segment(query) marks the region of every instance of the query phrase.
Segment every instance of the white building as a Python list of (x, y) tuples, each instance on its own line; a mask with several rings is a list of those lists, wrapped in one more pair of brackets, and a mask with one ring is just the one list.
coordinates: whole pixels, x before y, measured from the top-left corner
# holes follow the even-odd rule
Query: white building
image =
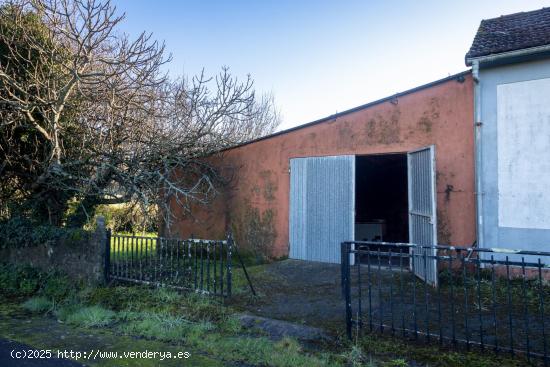
[(475, 104), (474, 111), (476, 128), (476, 177), (478, 240), (480, 247), (504, 247), (540, 251), (550, 251), (550, 7), (539, 10), (508, 15), (482, 21), (471, 48), (466, 56), (466, 65), (472, 66), (475, 83)]

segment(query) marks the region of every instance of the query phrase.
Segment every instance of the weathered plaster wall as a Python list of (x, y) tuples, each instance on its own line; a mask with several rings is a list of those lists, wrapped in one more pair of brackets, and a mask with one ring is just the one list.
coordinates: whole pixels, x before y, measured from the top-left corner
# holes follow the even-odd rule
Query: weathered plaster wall
[(473, 87), (471, 75), (467, 74), (462, 81), (450, 80), (401, 96), (392, 102), (386, 101), (333, 119), (232, 149), (223, 153), (222, 161), (224, 166), (234, 166), (232, 183), (208, 209), (202, 208), (194, 211), (194, 219), (179, 212), (171, 234), (185, 236), (194, 235), (199, 237), (216, 238), (222, 237), (227, 228), (232, 227), (240, 246), (257, 246), (266, 248), (274, 256), (288, 255), (289, 179), (289, 159), (298, 157), (356, 154), (354, 155), (405, 152), (432, 144), (436, 144), (438, 228), (440, 243), (459, 245), (471, 244), (475, 237), (475, 217), (473, 151)]
[[(482, 162), (480, 169), (483, 190), (483, 224), (481, 228), (484, 234), (483, 247), (504, 247), (529, 250), (547, 251), (550, 240), (550, 215), (545, 205), (550, 199), (550, 194), (545, 183), (549, 181), (548, 163), (550, 154), (550, 138), (548, 134), (549, 118), (546, 107), (550, 102), (550, 96), (545, 89), (534, 83), (528, 85), (528, 94), (513, 96), (516, 100), (512, 105), (501, 99), (502, 106), (506, 111), (499, 111), (510, 114), (517, 126), (510, 125), (508, 130), (500, 133), (512, 133), (512, 137), (502, 134), (499, 138), (499, 126), (506, 121), (499, 121), (498, 86), (513, 87), (515, 83), (532, 82), (550, 77), (550, 59), (530, 62), (525, 62), (490, 68), (480, 70), (481, 105), (482, 121)], [(520, 114), (518, 109), (530, 109)], [(525, 118), (528, 111), (532, 118)]]

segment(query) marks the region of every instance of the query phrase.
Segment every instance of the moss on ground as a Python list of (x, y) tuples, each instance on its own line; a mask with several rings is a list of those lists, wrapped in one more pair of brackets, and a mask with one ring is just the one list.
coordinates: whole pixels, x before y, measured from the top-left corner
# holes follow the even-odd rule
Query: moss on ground
[[(404, 366), (417, 365), (435, 367), (457, 367), (461, 366), (476, 367), (519, 367), (529, 365), (528, 361), (522, 358), (512, 358), (502, 354), (497, 355), (490, 351), (481, 352), (477, 351), (453, 350), (435, 345), (429, 345), (376, 334), (366, 334), (357, 340), (354, 347), (363, 357), (364, 362), (368, 357), (375, 358), (380, 362), (374, 366), (394, 366), (396, 362), (401, 361), (405, 362)], [(532, 365), (536, 365), (535, 361)]]
[[(203, 367), (216, 367), (224, 365), (219, 359), (209, 357), (185, 346), (158, 341), (138, 338), (118, 334), (109, 329), (89, 329), (77, 328), (62, 324), (51, 318), (32, 316), (20, 310), (16, 304), (11, 305), (4, 305), (0, 311), (0, 315), (4, 316), (7, 312), (11, 317), (0, 317), (0, 336), (41, 349), (83, 351), (100, 350), (105, 352), (156, 351), (170, 352), (174, 354), (181, 352), (188, 351), (192, 354), (189, 359), (184, 361), (184, 365)], [(90, 365), (110, 367), (119, 366), (142, 366), (146, 367), (159, 365), (159, 359), (105, 359), (101, 360), (86, 360), (85, 363)], [(173, 359), (161, 361), (163, 366), (182, 366), (182, 360)]]
[[(73, 298), (62, 303), (45, 318), (43, 310), (32, 313), (17, 304), (12, 307), (5, 306), (0, 310), (0, 314), (11, 315), (0, 323), (0, 336), (28, 344), (38, 348), (85, 350), (98, 349), (104, 351), (138, 351), (142, 350), (171, 351), (189, 351), (195, 360), (186, 362), (194, 366), (215, 366), (223, 364), (267, 365), (284, 367), (297, 366), (318, 366), (341, 365), (340, 356), (335, 358), (327, 354), (303, 350), (298, 342), (292, 339), (276, 342), (265, 337), (243, 331), (229, 308), (209, 298), (195, 294), (182, 295), (165, 289), (151, 289), (143, 287), (128, 287), (127, 291), (133, 297), (123, 310), (114, 311), (100, 304), (109, 304), (115, 294), (124, 293), (124, 286), (105, 289), (89, 289), (81, 291)], [(145, 365), (140, 361), (127, 359), (121, 364), (106, 360), (85, 362), (102, 365)], [(92, 299), (98, 304), (91, 306), (88, 302)]]

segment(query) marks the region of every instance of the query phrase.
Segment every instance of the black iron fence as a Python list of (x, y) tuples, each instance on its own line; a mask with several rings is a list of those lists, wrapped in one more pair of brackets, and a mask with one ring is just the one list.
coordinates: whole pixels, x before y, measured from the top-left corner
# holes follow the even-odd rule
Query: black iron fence
[(231, 296), (232, 284), (232, 263), (233, 241), (231, 236), (224, 240), (184, 239), (157, 237), (147, 237), (113, 234), (109, 233), (106, 245), (105, 276), (107, 280), (115, 280), (146, 284), (167, 286), (185, 290), (190, 290), (227, 297)]
[[(374, 242), (343, 242), (342, 247), (342, 287), (345, 300), (347, 334), (351, 338), (353, 333), (366, 330), (443, 344), (457, 345), (526, 356), (529, 361), (535, 357), (545, 365), (549, 363), (547, 338), (550, 309), (550, 253), (544, 252), (438, 246), (430, 247), (416, 245)], [(414, 267), (436, 266), (438, 275), (435, 287), (419, 278), (423, 273)]]

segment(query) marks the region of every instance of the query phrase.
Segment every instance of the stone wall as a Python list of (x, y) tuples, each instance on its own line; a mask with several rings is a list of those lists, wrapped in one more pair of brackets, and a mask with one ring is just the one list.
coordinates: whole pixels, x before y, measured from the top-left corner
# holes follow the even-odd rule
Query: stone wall
[(0, 249), (0, 257), (1, 261), (6, 261), (13, 264), (24, 265), (30, 265), (45, 271), (58, 271), (65, 274), (71, 278), (77, 280), (82, 280), (94, 283), (104, 282), (105, 243), (107, 239), (107, 232), (103, 218), (99, 217), (96, 230), (92, 232), (85, 232), (81, 238), (63, 238), (55, 243), (48, 242), (37, 246), (16, 248), (8, 248)]

